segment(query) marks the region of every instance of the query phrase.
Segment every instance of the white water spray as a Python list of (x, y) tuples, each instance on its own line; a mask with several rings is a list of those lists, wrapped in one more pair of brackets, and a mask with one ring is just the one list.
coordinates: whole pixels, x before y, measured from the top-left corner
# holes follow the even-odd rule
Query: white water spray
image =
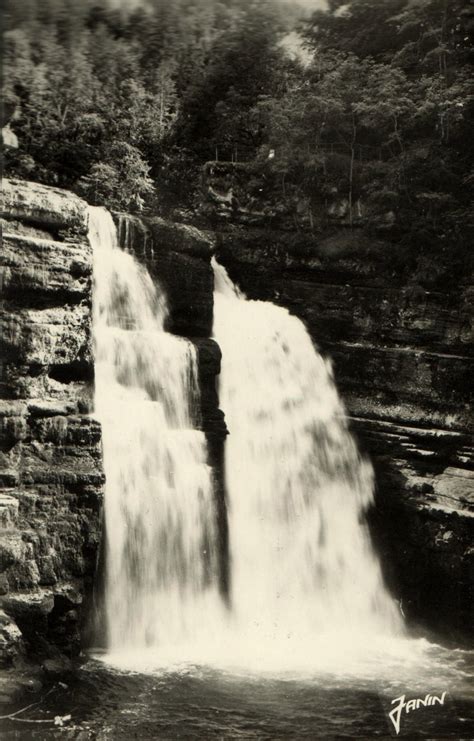
[(269, 641), (278, 649), (284, 643), (301, 646), (307, 653), (322, 636), (334, 634), (329, 651), (336, 652), (347, 636), (349, 643), (363, 642), (367, 647), (376, 636), (394, 636), (402, 630), (398, 608), (386, 592), (377, 560), (372, 550), (364, 516), (373, 499), (373, 478), (371, 465), (361, 459), (347, 427), (344, 409), (335, 387), (330, 366), (315, 349), (303, 324), (286, 310), (268, 302), (249, 301), (231, 282), (224, 268), (214, 261), (215, 285), (214, 310), (214, 335), (222, 350), (220, 400), (229, 430), (225, 461), (232, 574), (232, 600), (236, 630), (257, 645)]
[(165, 332), (166, 303), (162, 294), (157, 291), (147, 271), (130, 255), (118, 248), (115, 228), (111, 215), (103, 209), (91, 207), (89, 217), (89, 237), (94, 249), (94, 330), (96, 389), (95, 399), (96, 413), (102, 425), (106, 482), (105, 505), (106, 539), (106, 609), (109, 647), (112, 651), (197, 641), (218, 604), (216, 539), (211, 474), (207, 461), (204, 433), (194, 430), (199, 403), (196, 354), (192, 343)]

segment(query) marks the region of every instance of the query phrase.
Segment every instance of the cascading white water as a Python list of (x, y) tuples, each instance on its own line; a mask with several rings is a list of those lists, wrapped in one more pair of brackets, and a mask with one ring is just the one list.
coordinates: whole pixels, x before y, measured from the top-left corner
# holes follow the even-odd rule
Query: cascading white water
[(89, 237), (94, 249), (94, 334), (96, 387), (95, 400), (96, 414), (102, 425), (106, 483), (105, 506), (106, 548), (106, 606), (109, 648), (113, 650), (192, 642), (209, 622), (207, 614), (215, 612), (218, 602), (216, 537), (211, 476), (203, 433), (192, 429), (199, 403), (196, 355), (192, 343), (163, 331), (167, 311), (164, 296), (157, 291), (148, 273), (132, 256), (118, 248), (115, 227), (111, 216), (105, 209), (89, 208)]
[(214, 303), (214, 334), (222, 352), (220, 401), (230, 433), (227, 440), (225, 465), (228, 505), (233, 613), (235, 617), (234, 629), (256, 646), (270, 640), (276, 651), (285, 641), (309, 651), (320, 635), (334, 634), (331, 651), (347, 636), (350, 642), (362, 641), (369, 647), (371, 638), (384, 635), (393, 636), (403, 631), (398, 607), (385, 590), (378, 562), (371, 547), (364, 515), (373, 498), (372, 466), (361, 459), (347, 426), (345, 412), (334, 383), (329, 363), (316, 351), (302, 322), (284, 309), (265, 301), (250, 301), (232, 284), (224, 268), (214, 261), (215, 288)]
[(204, 435), (196, 429), (199, 404), (196, 355), (192, 343), (165, 332), (166, 302), (146, 271), (131, 255), (118, 248), (115, 228), (110, 214), (103, 209), (90, 208), (90, 240), (94, 248), (94, 337), (96, 369), (96, 413), (102, 425), (106, 482), (105, 509), (106, 537), (106, 607), (109, 649), (115, 654), (158, 646), (161, 659), (240, 662), (256, 667), (277, 655), (285, 666), (297, 649), (306, 653), (330, 633), (336, 637), (329, 641), (331, 658), (345, 635), (365, 642), (378, 635), (394, 635), (402, 629), (398, 609), (386, 593), (364, 522), (364, 513), (372, 500), (372, 473), (370, 465), (361, 460), (349, 432), (328, 364), (317, 353), (302, 323), (283, 309), (266, 302), (248, 301), (232, 284), (223, 268), (215, 264), (215, 334), (223, 353), (219, 398), (230, 432), (226, 445), (226, 475), (230, 540), (231, 610), (226, 610), (218, 590), (219, 558), (215, 503)]

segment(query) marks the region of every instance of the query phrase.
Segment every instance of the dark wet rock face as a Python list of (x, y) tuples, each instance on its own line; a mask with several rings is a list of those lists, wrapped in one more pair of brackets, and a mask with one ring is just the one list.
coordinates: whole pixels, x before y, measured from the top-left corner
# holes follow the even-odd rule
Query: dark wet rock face
[(474, 447), (472, 437), (472, 303), (472, 277), (468, 275), (453, 289), (430, 291), (401, 279), (393, 269), (393, 245), (359, 243), (359, 234), (343, 231), (328, 238), (229, 227), (219, 233), (216, 253), (234, 281), (252, 298), (275, 301), (303, 319), (317, 347), (332, 359), (337, 384), (351, 420), (351, 427), (363, 451), (372, 458), (376, 472), (376, 506), (369, 516), (373, 535), (388, 580), (409, 620), (458, 641), (473, 639), (472, 619), (474, 558)]
[(213, 484), (216, 510), (218, 547), (220, 551), (219, 566), (221, 571), (219, 577), (219, 585), (223, 598), (227, 600), (229, 593), (229, 555), (228, 522), (225, 483), (224, 458), (224, 450), (225, 438), (228, 433), (223, 412), (219, 407), (219, 397), (217, 391), (218, 381), (221, 365), (221, 351), (214, 339), (200, 338), (191, 338), (197, 351), (201, 412), (201, 427), (206, 435), (208, 448), (209, 464), (212, 468), (213, 474)]
[(104, 477), (102, 472), (100, 426), (90, 417), (93, 395), (93, 366), (91, 336), (92, 253), (87, 238), (87, 204), (72, 194), (35, 184), (5, 182), (2, 266), (3, 299), (0, 312), (2, 371), (0, 381), (1, 440), (0, 447), (0, 603), (6, 617), (1, 624), (0, 651), (4, 665), (12, 661), (21, 649), (42, 658), (59, 649), (70, 656), (79, 653), (85, 609), (93, 578), (100, 535), (100, 515)]
[(212, 332), (213, 310), (213, 277), (210, 260), (213, 249), (213, 240), (202, 232), (189, 225), (176, 224), (157, 217), (151, 218), (140, 218), (115, 212), (114, 217), (117, 227), (120, 246), (131, 251), (146, 265), (152, 276), (156, 278), (166, 292), (169, 309), (167, 331), (184, 336), (209, 337)]

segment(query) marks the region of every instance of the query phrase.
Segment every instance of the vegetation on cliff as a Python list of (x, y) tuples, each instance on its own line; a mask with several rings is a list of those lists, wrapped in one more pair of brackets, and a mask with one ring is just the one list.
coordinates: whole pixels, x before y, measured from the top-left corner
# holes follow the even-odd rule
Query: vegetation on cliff
[[(336, 202), (352, 226), (362, 220), (367, 228), (383, 229), (427, 253), (427, 272), (437, 271), (428, 253), (442, 253), (447, 245), (457, 245), (460, 265), (466, 257), (462, 246), (472, 223), (468, 197), (473, 182), (471, 130), (474, 104), (470, 86), (474, 8), (462, 0), (329, 0), (327, 8), (301, 20), (293, 4), (278, 0), (156, 0), (119, 9), (108, 0), (7, 0), (4, 77), (7, 109), (15, 110), (11, 124), (21, 148), (7, 151), (6, 173), (72, 188), (93, 202), (130, 210), (196, 203), (202, 165), (211, 159), (245, 161), (252, 172), (276, 182), (272, 197), (279, 201), (297, 203), (312, 219)], [(290, 57), (284, 35), (297, 26), (305, 53)]]
[[(474, 104), (471, 87), (472, 35), (474, 28), (474, 8), (461, 0), (357, 0), (350, 3), (330, 0), (328, 12), (317, 11), (303, 29), (308, 45), (314, 52), (313, 62), (302, 72), (293, 76), (282, 96), (261, 101), (259, 107), (265, 118), (269, 144), (279, 155), (272, 161), (286, 179), (292, 181), (307, 196), (309, 207), (316, 213), (337, 195), (345, 199), (348, 222), (362, 221), (370, 228), (389, 232), (396, 241), (411, 247), (411, 257), (425, 256), (416, 266), (424, 280), (433, 275), (446, 247), (449, 251), (448, 262), (464, 264), (469, 230), (473, 225), (470, 205), (473, 178), (472, 128)], [(401, 250), (400, 254), (406, 262), (408, 252)]]
[[(20, 151), (10, 152), (6, 171), (47, 183), (73, 188), (94, 202), (133, 209), (175, 187), (174, 198), (182, 200), (190, 196), (197, 183), (199, 164), (215, 157), (216, 147), (225, 159), (236, 137), (250, 135), (243, 119), (264, 93), (273, 92), (283, 54), (275, 47), (285, 19), (272, 0), (220, 2), (216, 0), (156, 0), (143, 6), (132, 4), (129, 10), (118, 10), (107, 0), (7, 0), (4, 62), (5, 96), (7, 107), (16, 108), (11, 125), (20, 140)], [(253, 153), (263, 140), (250, 138)]]

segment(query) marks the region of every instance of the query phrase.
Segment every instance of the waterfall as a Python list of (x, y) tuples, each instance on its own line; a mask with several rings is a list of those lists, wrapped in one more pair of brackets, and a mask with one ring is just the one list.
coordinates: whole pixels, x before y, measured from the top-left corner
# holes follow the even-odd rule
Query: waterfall
[(104, 209), (91, 207), (89, 214), (89, 236), (94, 252), (94, 280), (95, 412), (102, 425), (105, 476), (106, 581), (105, 594), (108, 643), (111, 651), (170, 645), (196, 641), (209, 622), (208, 616), (218, 610), (217, 559), (213, 490), (204, 434), (196, 429), (199, 412), (196, 353), (192, 343), (163, 331), (167, 308), (163, 292), (154, 285), (148, 272), (132, 256), (118, 247), (115, 227), (111, 215)]
[(346, 637), (350, 643), (361, 640), (367, 647), (376, 636), (394, 636), (402, 631), (398, 608), (385, 590), (379, 565), (373, 551), (364, 517), (373, 500), (373, 473), (369, 462), (362, 460), (347, 425), (344, 407), (336, 390), (330, 364), (317, 352), (302, 322), (286, 310), (268, 302), (250, 301), (233, 285), (224, 268), (213, 260), (215, 279), (214, 312), (214, 335), (222, 351), (220, 400), (230, 434), (227, 438), (225, 464), (228, 505), (232, 595), (235, 630), (256, 646), (269, 641), (276, 651), (284, 643), (301, 646), (308, 652), (318, 637), (332, 633), (331, 650)]
[(164, 660), (243, 663), (259, 667), (276, 655), (286, 667), (298, 650), (315, 662), (310, 649), (318, 650), (318, 666), (322, 666), (321, 640), (330, 646), (331, 657), (356, 636), (366, 647), (378, 636), (395, 636), (402, 631), (399, 611), (385, 590), (379, 566), (371, 547), (364, 516), (374, 497), (371, 465), (361, 459), (349, 430), (329, 365), (315, 349), (303, 324), (287, 311), (268, 302), (248, 301), (215, 261), (215, 335), (223, 353), (219, 400), (229, 427), (225, 461), (230, 552), (231, 591), (227, 605), (219, 593), (220, 554), (212, 476), (208, 463), (205, 436), (200, 430), (197, 356), (193, 344), (163, 330), (168, 309), (163, 291), (130, 253), (119, 248), (112, 217), (105, 209), (90, 208), (89, 235), (94, 251), (94, 285), (95, 413), (102, 425), (105, 475), (105, 607), (110, 655), (150, 653), (150, 648)]

